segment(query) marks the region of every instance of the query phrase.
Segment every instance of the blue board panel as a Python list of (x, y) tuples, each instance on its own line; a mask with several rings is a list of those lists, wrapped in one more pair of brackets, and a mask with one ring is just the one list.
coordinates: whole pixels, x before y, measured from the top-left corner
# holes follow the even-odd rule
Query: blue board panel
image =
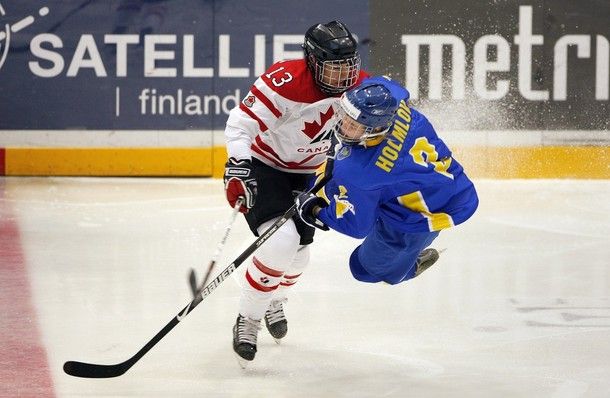
[[(241, 99), (261, 70), (271, 65), (277, 53), (299, 58), (300, 47), (293, 36), (302, 36), (309, 25), (341, 18), (362, 40), (369, 35), (368, 1), (292, 1), (272, 2), (181, 0), (124, 0), (14, 1), (0, 0), (0, 28), (11, 32), (0, 33), (0, 69), (0, 129), (215, 129), (223, 127), (229, 110)], [(365, 67), (368, 62), (368, 49), (364, 45), (362, 53)]]

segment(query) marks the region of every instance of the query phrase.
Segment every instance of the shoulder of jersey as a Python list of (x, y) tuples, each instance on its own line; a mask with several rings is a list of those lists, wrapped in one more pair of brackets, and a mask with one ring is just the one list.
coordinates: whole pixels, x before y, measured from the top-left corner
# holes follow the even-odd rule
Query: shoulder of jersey
[(379, 154), (379, 150), (382, 144), (378, 147), (366, 149), (354, 146), (350, 149), (350, 154), (340, 161), (341, 165), (340, 172), (343, 176), (351, 181), (353, 185), (357, 186), (362, 189), (373, 189), (383, 185), (389, 184), (393, 179), (389, 174), (379, 169), (375, 166), (375, 162)]
[(328, 98), (316, 85), (312, 74), (309, 70), (305, 59), (298, 59), (296, 60), (281, 61), (272, 65), (261, 77), (261, 78), (268, 87), (281, 96), (295, 102), (308, 103), (313, 103)]
[(424, 135), (424, 131), (429, 127), (431, 127), (430, 123), (426, 116), (413, 107), (411, 107), (411, 118), (409, 134), (407, 136), (407, 141), (411, 142), (420, 137)]

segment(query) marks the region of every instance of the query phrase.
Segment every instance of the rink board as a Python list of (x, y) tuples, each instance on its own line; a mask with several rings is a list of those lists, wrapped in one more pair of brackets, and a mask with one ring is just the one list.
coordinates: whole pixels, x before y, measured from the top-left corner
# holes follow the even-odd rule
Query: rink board
[[(0, 174), (12, 176), (177, 176), (202, 176), (221, 177), (226, 159), (226, 152), (223, 145), (205, 148), (26, 148), (13, 147), (0, 150)], [(470, 176), (477, 178), (559, 178), (604, 179), (610, 178), (610, 146), (542, 146), (494, 147), (453, 145), (454, 157), (461, 162)]]

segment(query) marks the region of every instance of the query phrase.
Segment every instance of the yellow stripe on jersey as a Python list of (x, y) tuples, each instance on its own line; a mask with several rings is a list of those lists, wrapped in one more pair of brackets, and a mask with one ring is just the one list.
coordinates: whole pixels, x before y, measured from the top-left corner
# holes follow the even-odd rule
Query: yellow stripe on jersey
[(353, 214), (355, 214), (355, 210), (354, 206), (350, 202), (345, 199), (340, 199), (336, 198), (336, 217), (337, 219), (342, 218), (349, 211)]
[(447, 171), (450, 166), (452, 161), (451, 157), (439, 160), (438, 159), (438, 153), (434, 145), (430, 143), (426, 137), (420, 137), (415, 140), (414, 146), (409, 151), (415, 163), (428, 168), (428, 164), (432, 164), (434, 168), (434, 171), (451, 179), (455, 177)]
[[(316, 180), (315, 182), (316, 184), (324, 177), (326, 168), (326, 161), (325, 161), (315, 170)], [(322, 187), (316, 194), (316, 196), (320, 197), (325, 200), (327, 204), (330, 204), (330, 200), (325, 192), (325, 187)]]
[(355, 215), (355, 209), (353, 205), (348, 200), (347, 189), (343, 185), (339, 185), (339, 195), (334, 195), (335, 202), (336, 208), (336, 219), (342, 218), (349, 211)]
[(437, 231), (455, 226), (451, 216), (445, 213), (431, 213), (428, 208), (420, 191), (417, 191), (412, 193), (401, 196), (397, 198), (398, 202), (403, 206), (415, 212), (419, 213), (428, 220), (429, 231)]

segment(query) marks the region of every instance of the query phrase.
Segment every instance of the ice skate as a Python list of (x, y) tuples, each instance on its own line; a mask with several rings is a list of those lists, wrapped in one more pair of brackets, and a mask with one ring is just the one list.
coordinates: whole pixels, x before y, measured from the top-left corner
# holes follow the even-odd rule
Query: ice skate
[(261, 327), (260, 324), (260, 320), (255, 320), (245, 317), (240, 314), (237, 318), (236, 322), (233, 328), (233, 348), (238, 357), (238, 362), (241, 367), (245, 368), (249, 362), (253, 360), (257, 351), (257, 334)]
[(423, 272), (433, 265), (439, 258), (439, 252), (435, 249), (429, 248), (422, 251), (418, 256), (416, 263), (417, 268), (416, 270), (415, 277), (419, 276)]
[(279, 300), (273, 300), (270, 305), (265, 314), (264, 318), (267, 329), (277, 344), (281, 344), (281, 339), (286, 336), (287, 332), (287, 320), (286, 320), (283, 308), (283, 303), (286, 302), (286, 299), (281, 299)]

